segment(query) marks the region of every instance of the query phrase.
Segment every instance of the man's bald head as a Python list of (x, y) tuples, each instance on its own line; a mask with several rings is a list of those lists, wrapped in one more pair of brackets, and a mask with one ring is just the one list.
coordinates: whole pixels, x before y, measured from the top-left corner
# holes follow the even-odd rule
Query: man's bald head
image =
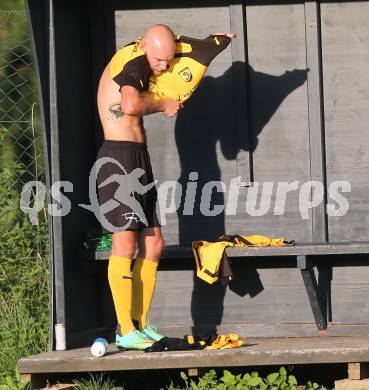
[(160, 24), (156, 24), (148, 28), (145, 32), (142, 41), (146, 44), (154, 47), (160, 49), (166, 46), (172, 49), (175, 48), (174, 34), (172, 30), (168, 26)]
[(160, 24), (156, 24), (147, 29), (143, 37), (141, 44), (141, 49), (145, 52), (151, 68), (155, 74), (159, 74), (168, 68), (170, 61), (174, 56), (176, 46), (173, 31), (168, 26)]

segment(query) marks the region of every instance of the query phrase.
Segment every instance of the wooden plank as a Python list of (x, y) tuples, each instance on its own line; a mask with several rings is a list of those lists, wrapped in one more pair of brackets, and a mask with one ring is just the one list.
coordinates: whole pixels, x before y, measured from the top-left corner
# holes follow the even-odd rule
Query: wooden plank
[(369, 379), (358, 380), (344, 379), (342, 380), (336, 380), (334, 383), (334, 389), (337, 390), (359, 390), (357, 389), (364, 390), (369, 390)]
[[(364, 254), (369, 253), (369, 243), (361, 242), (356, 243), (325, 243), (317, 244), (300, 244), (293, 246), (280, 246), (258, 247), (243, 247), (245, 248), (231, 247), (226, 249), (228, 257), (249, 257), (262, 256), (286, 256), (309, 255), (329, 255), (352, 254)], [(165, 249), (161, 257), (163, 259), (184, 259), (193, 258), (193, 253), (191, 247), (179, 246), (168, 246)], [(81, 256), (86, 259), (102, 260), (106, 260), (110, 257), (110, 252), (104, 251), (95, 251), (81, 250)]]
[(227, 248), (227, 254), (232, 257), (242, 256), (286, 256), (309, 255), (331, 255), (365, 253), (369, 253), (369, 243), (354, 243), (350, 244), (348, 243), (312, 244), (299, 244), (294, 246), (266, 247), (256, 247), (234, 248)]
[[(333, 267), (331, 287), (332, 315), (332, 321), (336, 323), (357, 324), (364, 324), (369, 322), (369, 309), (368, 298), (369, 294), (368, 275), (368, 267), (363, 264), (361, 266), (347, 267)], [(345, 264), (350, 264), (349, 259), (347, 259)]]
[(353, 380), (360, 380), (362, 379), (369, 378), (369, 364), (367, 363), (359, 363), (355, 362), (357, 363), (348, 363), (348, 379)]
[[(208, 324), (217, 326), (231, 324), (269, 323), (282, 322), (308, 323), (314, 320), (299, 269), (294, 268), (280, 267), (276, 258), (269, 263), (269, 268), (265, 269), (243, 258), (232, 260), (232, 266), (235, 278), (227, 289), (205, 283), (196, 277), (193, 270), (194, 264), (187, 264), (191, 268), (184, 270), (176, 270), (178, 263), (170, 265), (172, 270), (159, 271), (157, 285), (150, 313), (150, 317), (156, 326), (185, 326), (189, 332), (195, 322), (197, 327)], [(352, 273), (353, 279), (350, 284), (340, 281), (332, 287), (332, 295), (333, 319), (334, 323), (361, 324), (367, 323), (369, 317), (367, 299), (369, 292), (368, 284), (362, 281), (356, 282)], [(368, 272), (368, 267), (359, 267), (364, 277)], [(352, 310), (353, 306), (358, 310)]]
[[(321, 93), (322, 89), (321, 80), (321, 58), (320, 35), (320, 21), (319, 6), (316, 1), (305, 1), (305, 21), (306, 43), (306, 52), (307, 66), (309, 70), (307, 73), (308, 97), (309, 133), (310, 167), (310, 172), (311, 180), (317, 181), (326, 187), (325, 170), (324, 126), (323, 117), (323, 105)], [(326, 188), (323, 195), (323, 201), (316, 207), (312, 208), (311, 213), (311, 218), (313, 238), (313, 242), (324, 242), (328, 240), (327, 233), (326, 202)]]
[(367, 283), (357, 283), (353, 280), (350, 284), (332, 285), (332, 320), (335, 322), (351, 324), (364, 324), (369, 322), (369, 313), (368, 300), (369, 288)]
[(310, 179), (307, 95), (306, 77), (305, 20), (303, 3), (283, 3), (269, 2), (260, 7), (258, 1), (246, 1), (246, 10), (249, 108), (251, 140), (252, 170), (254, 177), (254, 187), (259, 183), (259, 190), (256, 197), (256, 208), (261, 208), (261, 188), (264, 183), (271, 181), (274, 185), (273, 190), (266, 191), (271, 198), (271, 207), (263, 214), (255, 216), (245, 210), (245, 206), (252, 203), (252, 187), (240, 191), (237, 214), (226, 218), (227, 232), (243, 232), (251, 230), (262, 234), (273, 235), (277, 232), (282, 232), (283, 237), (291, 232), (297, 240), (312, 241), (312, 232), (311, 221), (302, 219), (299, 210), (299, 191), (291, 191), (287, 194), (284, 212), (280, 214), (274, 212), (276, 201), (276, 188), (278, 182), (291, 183), (296, 180), (301, 184)]
[(31, 379), (32, 375), (30, 374), (20, 374), (20, 376), (21, 380), (29, 382), (31, 382)]
[(315, 321), (309, 307), (309, 303), (299, 271), (295, 269), (255, 269), (255, 267), (248, 267), (244, 264), (232, 264), (236, 278), (233, 283), (226, 289), (216, 285), (208, 285), (196, 277), (193, 270), (171, 271), (159, 271), (157, 285), (150, 313), (151, 320), (158, 326), (175, 326), (182, 325), (197, 330), (203, 326), (209, 326), (216, 327), (229, 324), (286, 321), (300, 323), (306, 323)]
[[(327, 166), (327, 181), (329, 186), (336, 181), (345, 181), (351, 184), (351, 192), (341, 193), (349, 202), (349, 210), (344, 216), (329, 216), (329, 234), (330, 240), (340, 241), (365, 240), (369, 233), (369, 199), (367, 195), (369, 191), (368, 169), (369, 153), (368, 145), (369, 97), (368, 89), (369, 81), (368, 69), (369, 55), (367, 48), (369, 44), (369, 35), (367, 25), (369, 14), (369, 2), (321, 2), (321, 19), (324, 86), (324, 100)], [(329, 203), (336, 203), (328, 198)]]
[[(76, 383), (57, 383), (55, 384), (49, 385), (44, 388), (40, 389), (41, 390), (73, 390), (78, 389), (80, 385)], [(113, 387), (112, 390), (124, 390), (123, 387)]]
[(248, 338), (246, 347), (231, 350), (203, 351), (182, 351), (151, 353), (136, 351), (119, 352), (114, 345), (110, 344), (108, 348), (108, 352), (103, 358), (92, 358), (89, 348), (82, 348), (69, 351), (48, 352), (21, 359), (18, 363), (18, 369), (20, 373), (65, 372), (135, 370), (171, 368), (216, 367), (297, 364), (354, 362), (364, 362), (369, 361), (369, 347), (367, 343), (367, 336), (356, 336), (352, 337), (323, 337), (301, 338)]
[(189, 368), (188, 371), (188, 376), (192, 376), (193, 377), (198, 376), (198, 369), (196, 368)]

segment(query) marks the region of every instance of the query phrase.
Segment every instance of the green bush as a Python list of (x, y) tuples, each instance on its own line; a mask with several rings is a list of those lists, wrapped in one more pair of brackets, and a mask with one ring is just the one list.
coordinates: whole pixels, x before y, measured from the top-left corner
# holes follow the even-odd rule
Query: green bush
[[(186, 374), (182, 372), (181, 376), (186, 387), (176, 387), (172, 384), (165, 389), (170, 390), (221, 390), (298, 390), (298, 386), (297, 379), (292, 375), (288, 375), (285, 368), (281, 367), (279, 371), (270, 374), (265, 378), (260, 377), (258, 373), (256, 372), (234, 375), (230, 371), (226, 370), (223, 371), (223, 376), (218, 379), (215, 370), (211, 370), (196, 381), (188, 378)], [(325, 388), (315, 383), (308, 382), (305, 390), (326, 390)]]

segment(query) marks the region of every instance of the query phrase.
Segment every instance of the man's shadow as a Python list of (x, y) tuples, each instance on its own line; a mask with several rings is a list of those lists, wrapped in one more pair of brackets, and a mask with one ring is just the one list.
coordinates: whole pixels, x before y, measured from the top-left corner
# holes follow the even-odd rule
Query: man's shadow
[[(223, 173), (218, 163), (217, 150), (221, 152), (226, 160), (235, 160), (238, 152), (242, 150), (252, 152), (256, 149), (259, 135), (286, 96), (304, 83), (307, 77), (307, 69), (287, 71), (278, 77), (255, 71), (252, 67), (241, 62), (235, 62), (222, 76), (214, 78), (209, 76), (205, 77), (192, 97), (178, 114), (175, 129), (175, 138), (181, 165), (181, 174), (178, 180), (182, 186), (183, 194), (186, 194), (187, 182), (192, 181), (197, 183), (197, 188), (192, 215), (187, 215), (192, 213), (191, 207), (184, 208), (184, 195), (178, 211), (179, 229), (179, 246), (190, 246), (193, 240), (213, 241), (226, 232), (224, 211), (215, 216), (206, 216), (199, 210), (203, 186), (210, 181), (221, 181)], [(220, 324), (223, 316), (223, 304), (226, 288), (220, 284), (210, 285), (202, 281), (194, 275), (194, 288), (192, 293), (191, 310), (194, 327), (193, 334), (216, 330), (216, 326)], [(235, 82), (231, 79), (242, 72), (247, 72), (250, 99), (248, 108), (250, 133), (242, 135), (241, 140), (232, 127), (232, 117), (234, 113), (232, 103), (232, 86)], [(232, 265), (233, 271), (236, 276), (229, 287), (240, 296), (248, 294), (252, 297), (264, 290), (255, 267), (241, 268), (237, 275), (237, 265)], [(210, 211), (217, 205), (225, 205), (224, 194), (213, 189), (211, 198)], [(193, 174), (189, 176), (191, 172), (197, 172), (199, 176)], [(242, 277), (238, 276), (242, 270)]]

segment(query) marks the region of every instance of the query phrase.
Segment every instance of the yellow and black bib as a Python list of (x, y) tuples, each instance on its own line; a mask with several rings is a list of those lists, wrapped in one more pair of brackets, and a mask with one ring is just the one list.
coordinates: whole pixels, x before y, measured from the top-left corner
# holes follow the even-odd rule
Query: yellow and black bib
[(223, 36), (209, 36), (208, 38), (200, 40), (183, 36), (177, 36), (176, 50), (174, 58), (171, 62), (169, 69), (157, 76), (151, 74), (148, 91), (144, 92), (144, 96), (154, 99), (167, 98), (183, 102), (187, 100), (193, 93), (204, 76), (208, 66), (215, 57), (229, 45), (230, 38)]
[(122, 48), (113, 56), (110, 66), (111, 77), (121, 86), (126, 85), (130, 85), (143, 92), (143, 96), (152, 99), (161, 99), (168, 98), (183, 102), (189, 98), (195, 90), (202, 79), (211, 61), (222, 51), (227, 47), (231, 39), (226, 36), (217, 36), (211, 35), (204, 39), (197, 39), (181, 36), (176, 36), (176, 48), (175, 55), (168, 69), (159, 75), (152, 74), (149, 64), (144, 53), (139, 47), (140, 39)]
[(138, 40), (123, 47), (115, 53), (110, 62), (110, 73), (113, 80), (121, 87), (127, 85), (134, 87), (140, 92), (146, 91), (149, 86), (149, 79), (151, 75), (151, 70), (145, 54), (140, 48), (140, 38)]

